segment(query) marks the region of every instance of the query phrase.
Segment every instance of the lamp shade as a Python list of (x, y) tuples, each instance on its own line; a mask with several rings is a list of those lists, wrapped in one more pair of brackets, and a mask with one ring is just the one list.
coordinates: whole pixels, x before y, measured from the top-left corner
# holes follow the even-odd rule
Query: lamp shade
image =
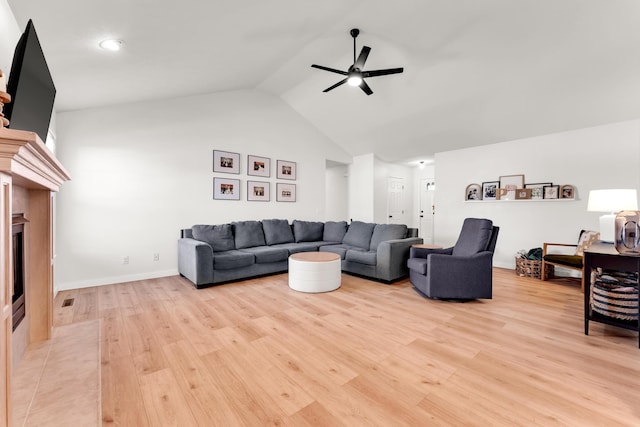
[(595, 212), (619, 212), (625, 210), (638, 210), (637, 193), (636, 189), (604, 189), (600, 190), (590, 190), (589, 195), (587, 210)]

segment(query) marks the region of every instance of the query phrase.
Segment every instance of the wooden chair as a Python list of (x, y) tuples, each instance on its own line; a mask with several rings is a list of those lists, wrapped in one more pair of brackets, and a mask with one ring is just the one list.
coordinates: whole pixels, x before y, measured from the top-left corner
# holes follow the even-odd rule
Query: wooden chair
[[(555, 267), (559, 267), (581, 272), (581, 287), (584, 293), (584, 282), (585, 278), (583, 272), (583, 254), (585, 249), (594, 241), (599, 239), (599, 233), (594, 231), (581, 230), (577, 244), (557, 243), (543, 243), (542, 268), (542, 280), (545, 281), (551, 278), (555, 278)], [(576, 247), (575, 254), (563, 254), (549, 253), (549, 247)]]

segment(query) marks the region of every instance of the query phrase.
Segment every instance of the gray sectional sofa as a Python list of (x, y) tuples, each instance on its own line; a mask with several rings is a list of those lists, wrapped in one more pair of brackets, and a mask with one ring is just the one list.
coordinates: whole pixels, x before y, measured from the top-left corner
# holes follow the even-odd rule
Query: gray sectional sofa
[(323, 251), (336, 253), (342, 258), (342, 271), (386, 282), (390, 282), (409, 274), (406, 265), (411, 245), (424, 242), (417, 235), (417, 230), (398, 224), (377, 224), (354, 221), (349, 224), (345, 222), (318, 222), (294, 220), (292, 224), (283, 219), (269, 219), (260, 221), (242, 221), (218, 225), (195, 225), (191, 228), (181, 230), (181, 237), (178, 241), (178, 272), (195, 284), (196, 288), (268, 274), (286, 272), (288, 268), (288, 256), (294, 253), (309, 251)]

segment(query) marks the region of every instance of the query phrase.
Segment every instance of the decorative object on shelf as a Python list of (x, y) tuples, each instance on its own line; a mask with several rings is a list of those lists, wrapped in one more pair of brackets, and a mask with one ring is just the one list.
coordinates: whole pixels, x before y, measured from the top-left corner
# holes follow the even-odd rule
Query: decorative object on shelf
[(559, 197), (559, 185), (548, 185), (550, 186), (545, 186), (543, 187), (544, 193), (544, 199), (558, 199)]
[(296, 180), (297, 178), (297, 170), (296, 163), (288, 161), (281, 160), (277, 160), (277, 173), (276, 175), (277, 179)]
[(575, 197), (575, 187), (571, 185), (562, 185), (560, 188), (560, 198), (563, 199), (574, 199)]
[(3, 112), (4, 104), (7, 104), (11, 102), (11, 97), (6, 91), (6, 80), (2, 70), (0, 68), (0, 128), (5, 127), (9, 125), (9, 121), (5, 118)]
[(240, 154), (236, 153), (216, 150), (213, 150), (213, 172), (218, 172), (236, 174), (240, 174)]
[(469, 201), (472, 200), (482, 200), (482, 187), (478, 184), (473, 183), (475, 184), (470, 184), (466, 187), (465, 194), (465, 200)]
[(501, 200), (515, 200), (516, 196), (516, 190), (524, 187), (524, 174), (514, 175), (501, 176), (499, 177), (500, 187), (500, 191), (498, 197)]
[(527, 189), (521, 188), (516, 190), (516, 200), (527, 200), (531, 199), (532, 189)]
[(214, 178), (213, 181), (214, 189), (213, 194), (213, 198), (219, 200), (240, 200), (240, 180), (238, 179)]
[(482, 200), (497, 200), (498, 190), (500, 183), (499, 181), (493, 181), (489, 182), (482, 182)]
[(622, 254), (632, 254), (636, 255), (640, 254), (640, 211), (621, 211), (616, 215), (615, 222), (615, 246), (617, 251)]
[(532, 191), (531, 198), (533, 200), (540, 200), (544, 199), (544, 187), (547, 186), (551, 186), (552, 184), (551, 182), (547, 182), (545, 183), (534, 183), (526, 184), (525, 183), (524, 188), (533, 190)]
[(247, 181), (247, 201), (270, 201), (270, 183), (262, 181)]
[(637, 193), (636, 189), (603, 189), (599, 190), (591, 190), (589, 196), (587, 210), (591, 212), (604, 212), (608, 213), (599, 217), (601, 241), (612, 243), (615, 241), (615, 221), (616, 213), (622, 211), (634, 211), (638, 209), (637, 197)]
[(249, 155), (248, 157), (247, 174), (253, 176), (270, 177), (270, 158)]
[(277, 183), (276, 186), (277, 195), (276, 196), (276, 201), (281, 202), (296, 202), (296, 184), (281, 183)]

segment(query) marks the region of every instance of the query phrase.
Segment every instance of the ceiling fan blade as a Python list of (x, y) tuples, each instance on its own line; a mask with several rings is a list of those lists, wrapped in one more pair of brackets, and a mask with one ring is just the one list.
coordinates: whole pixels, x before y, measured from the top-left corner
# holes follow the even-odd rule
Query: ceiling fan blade
[(375, 70), (367, 71), (363, 71), (362, 73), (363, 77), (373, 77), (392, 74), (401, 73), (403, 72), (403, 68), (394, 68), (392, 69)]
[(367, 95), (371, 95), (373, 92), (366, 82), (363, 79), (361, 83), (359, 86)]
[(345, 71), (343, 71), (314, 64), (310, 66), (311, 67), (327, 71), (343, 75), (347, 75), (349, 74)]
[(347, 82), (348, 78), (345, 78), (332, 86), (324, 90), (323, 92), (327, 92), (334, 89), (335, 88)]
[(362, 70), (370, 52), (371, 48), (367, 46), (363, 46), (361, 51), (358, 57), (353, 66), (355, 68)]

